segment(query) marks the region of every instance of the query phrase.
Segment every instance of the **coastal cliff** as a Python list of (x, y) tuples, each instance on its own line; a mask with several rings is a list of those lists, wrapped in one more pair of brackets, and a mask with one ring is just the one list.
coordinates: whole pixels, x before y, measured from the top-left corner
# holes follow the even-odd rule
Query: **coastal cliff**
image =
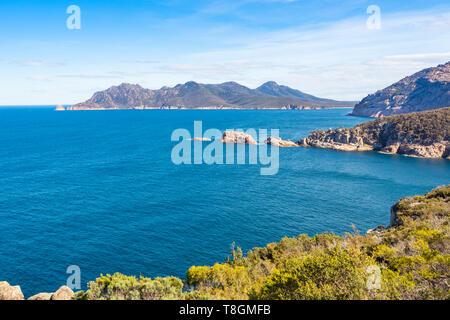
[(372, 150), (380, 152), (430, 158), (443, 158), (450, 159), (450, 108), (439, 109), (408, 114), (385, 117), (360, 124), (352, 128), (343, 128), (313, 131), (308, 137), (300, 140), (299, 145), (306, 147), (308, 146), (320, 148), (326, 148), (343, 151), (368, 151)]
[(355, 116), (378, 117), (422, 111), (446, 107), (450, 107), (450, 62), (436, 67), (425, 69), (401, 80), (394, 84), (386, 88), (368, 96), (358, 103), (350, 114)]

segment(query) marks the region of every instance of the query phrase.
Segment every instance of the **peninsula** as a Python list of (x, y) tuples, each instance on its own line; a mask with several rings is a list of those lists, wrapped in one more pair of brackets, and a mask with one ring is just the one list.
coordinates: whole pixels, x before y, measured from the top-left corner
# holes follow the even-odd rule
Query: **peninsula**
[(300, 140), (299, 145), (306, 147), (326, 148), (343, 151), (370, 151), (372, 150), (381, 152), (431, 158), (443, 158), (450, 159), (450, 107), (427, 111), (384, 117), (374, 120), (362, 123), (352, 128), (343, 128), (313, 131), (309, 136)]

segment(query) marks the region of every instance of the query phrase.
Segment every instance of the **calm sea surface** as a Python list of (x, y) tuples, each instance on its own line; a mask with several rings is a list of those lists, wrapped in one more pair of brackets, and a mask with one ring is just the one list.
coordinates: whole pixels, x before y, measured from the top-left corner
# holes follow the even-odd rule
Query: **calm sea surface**
[(276, 176), (261, 176), (258, 165), (174, 165), (171, 161), (171, 150), (176, 143), (170, 141), (172, 130), (179, 128), (193, 129), (194, 120), (202, 120), (204, 129), (260, 128), (279, 129), (282, 138), (297, 139), (306, 136), (313, 129), (355, 125), (368, 119), (345, 116), (350, 110), (298, 111), (170, 110), (55, 112), (49, 108), (0, 108), (0, 280), (21, 286), (26, 297), (39, 292), (55, 290), (66, 283), (68, 265), (77, 265), (81, 268), (83, 285), (102, 274), (120, 272), (131, 275), (160, 276), (172, 275), (183, 277), (190, 265), (209, 265), (225, 260), (233, 241), (245, 250), (304, 233), (311, 235), (327, 231), (339, 234), (350, 231), (352, 223), (362, 232), (381, 224), (389, 224), (389, 208), (399, 198), (423, 193), (439, 185), (450, 183), (450, 161), (413, 158), (373, 153), (357, 153), (307, 148), (280, 148), (280, 170)]

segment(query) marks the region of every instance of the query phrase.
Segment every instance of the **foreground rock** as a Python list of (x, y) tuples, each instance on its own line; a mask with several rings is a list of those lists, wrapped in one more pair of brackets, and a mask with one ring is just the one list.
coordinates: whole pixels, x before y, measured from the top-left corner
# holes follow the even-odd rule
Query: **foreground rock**
[(267, 144), (280, 147), (299, 147), (299, 144), (291, 141), (289, 140), (284, 140), (280, 138), (270, 137), (268, 139), (264, 141)]
[(398, 82), (363, 99), (360, 103), (356, 105), (351, 115), (357, 116), (378, 117), (422, 111), (446, 107), (450, 107), (450, 61), (445, 64), (432, 68), (425, 69), (401, 80)]
[(28, 298), (27, 300), (51, 300), (53, 293), (41, 293), (37, 294)]
[(56, 292), (52, 293), (40, 293), (28, 298), (28, 300), (70, 300), (74, 297), (74, 293), (69, 287), (65, 286), (61, 286)]
[(0, 300), (24, 300), (24, 297), (22, 292), (20, 286), (11, 286), (8, 282), (4, 281), (0, 281)]
[(252, 136), (243, 132), (233, 131), (225, 131), (222, 138), (222, 142), (226, 143), (245, 144), (257, 144), (257, 143)]
[(379, 152), (429, 158), (443, 158), (450, 159), (450, 108), (442, 108), (440, 109), (409, 114), (386, 117), (363, 123), (352, 128), (343, 128), (313, 131), (308, 137), (299, 141), (300, 146), (307, 146), (321, 148), (326, 148), (343, 151), (367, 151), (374, 150)]
[(51, 297), (51, 300), (70, 300), (73, 298), (74, 294), (74, 293), (69, 287), (65, 286), (61, 286)]

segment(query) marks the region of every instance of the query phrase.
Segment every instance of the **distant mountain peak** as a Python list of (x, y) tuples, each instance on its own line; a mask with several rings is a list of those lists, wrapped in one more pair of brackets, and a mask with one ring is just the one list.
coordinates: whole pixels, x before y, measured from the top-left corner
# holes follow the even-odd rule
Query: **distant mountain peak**
[(196, 86), (199, 84), (197, 82), (193, 81), (189, 81), (187, 82), (183, 85), (190, 86)]
[(223, 83), (220, 85), (233, 86), (238, 86), (243, 87), (242, 85), (234, 81), (228, 81)]
[(123, 88), (135, 87), (142, 88), (139, 84), (123, 83), (122, 83), (116, 87)]
[(436, 109), (450, 106), (450, 61), (436, 67), (428, 68), (415, 73), (413, 75), (406, 77), (384, 89), (368, 95), (356, 105), (351, 115), (360, 116), (377, 117)]
[(279, 87), (279, 84), (277, 82), (273, 81), (268, 81), (266, 82), (262, 85), (259, 87)]

